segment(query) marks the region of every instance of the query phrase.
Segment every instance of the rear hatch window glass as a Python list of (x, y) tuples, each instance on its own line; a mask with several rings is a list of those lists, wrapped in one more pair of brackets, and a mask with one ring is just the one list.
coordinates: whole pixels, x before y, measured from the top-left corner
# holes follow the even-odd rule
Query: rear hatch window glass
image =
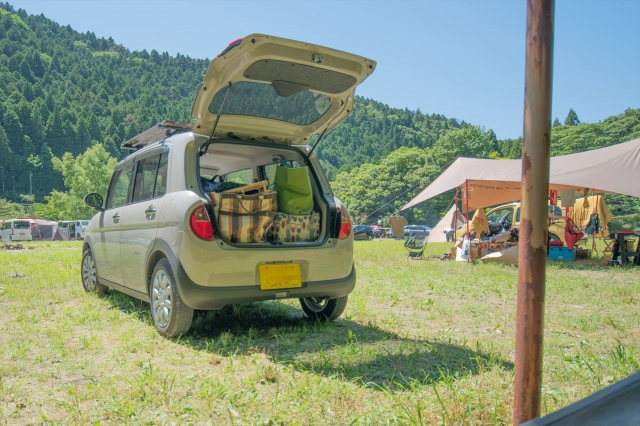
[(14, 228), (17, 229), (29, 229), (30, 227), (30, 223), (26, 221), (18, 221), (14, 223)]
[(307, 125), (315, 122), (327, 112), (331, 106), (331, 101), (328, 96), (308, 90), (296, 93), (286, 97), (278, 95), (274, 87), (269, 84), (241, 81), (219, 90), (213, 98), (209, 106), (209, 111), (214, 114), (243, 115), (277, 120), (300, 125)]

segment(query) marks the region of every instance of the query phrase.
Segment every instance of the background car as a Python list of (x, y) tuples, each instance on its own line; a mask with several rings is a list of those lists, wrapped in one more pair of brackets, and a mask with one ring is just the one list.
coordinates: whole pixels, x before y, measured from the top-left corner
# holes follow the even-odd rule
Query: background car
[(357, 240), (373, 240), (375, 236), (374, 231), (372, 227), (367, 225), (355, 225), (354, 230), (354, 239)]
[(404, 237), (405, 239), (417, 233), (424, 233), (428, 235), (429, 235), (431, 228), (425, 225), (408, 225), (404, 227)]

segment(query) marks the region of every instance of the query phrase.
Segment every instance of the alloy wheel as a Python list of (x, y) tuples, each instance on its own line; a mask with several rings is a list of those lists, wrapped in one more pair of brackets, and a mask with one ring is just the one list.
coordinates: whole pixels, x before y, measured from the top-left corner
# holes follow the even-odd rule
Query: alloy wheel
[(95, 262), (91, 254), (87, 254), (84, 258), (82, 265), (82, 275), (83, 283), (85, 287), (88, 291), (95, 291), (96, 287), (97, 280)]
[(160, 268), (156, 273), (153, 280), (152, 301), (152, 307), (156, 324), (161, 328), (167, 327), (170, 318), (172, 306), (171, 291), (171, 281), (167, 273)]

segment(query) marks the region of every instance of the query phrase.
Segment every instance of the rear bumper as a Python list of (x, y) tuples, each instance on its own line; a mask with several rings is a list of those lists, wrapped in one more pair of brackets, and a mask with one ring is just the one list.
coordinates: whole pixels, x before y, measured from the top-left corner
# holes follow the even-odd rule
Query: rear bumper
[(293, 289), (270, 290), (266, 291), (261, 290), (259, 286), (211, 287), (200, 286), (190, 279), (181, 265), (179, 265), (176, 278), (178, 282), (178, 287), (181, 298), (186, 305), (194, 309), (207, 310), (213, 310), (220, 309), (227, 305), (269, 300), (292, 298), (319, 297), (326, 297), (333, 299), (345, 296), (352, 292), (355, 286), (356, 278), (355, 266), (353, 266), (350, 274), (346, 277), (334, 280), (310, 282), (302, 283), (302, 287)]

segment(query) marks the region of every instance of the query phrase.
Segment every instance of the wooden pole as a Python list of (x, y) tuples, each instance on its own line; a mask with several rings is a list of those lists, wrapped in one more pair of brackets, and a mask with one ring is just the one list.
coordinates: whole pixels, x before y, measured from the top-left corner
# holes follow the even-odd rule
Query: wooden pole
[(548, 235), (548, 210), (550, 147), (553, 41), (554, 0), (527, 0), (525, 87), (524, 119), (522, 159), (522, 193), (521, 216), (518, 257), (518, 279), (513, 424), (518, 425), (540, 415), (543, 350), (543, 324)]

